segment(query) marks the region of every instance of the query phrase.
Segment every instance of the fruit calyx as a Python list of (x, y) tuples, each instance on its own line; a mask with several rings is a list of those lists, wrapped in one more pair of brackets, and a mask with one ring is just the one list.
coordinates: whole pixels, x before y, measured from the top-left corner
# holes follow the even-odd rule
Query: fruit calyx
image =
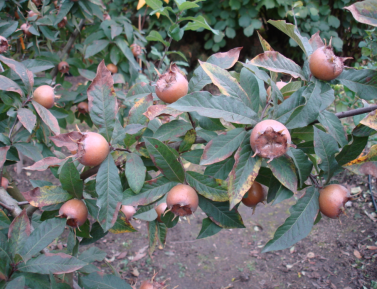
[(63, 204), (62, 206), (59, 210), (59, 217), (63, 218), (67, 218), (67, 225), (76, 228), (84, 224), (87, 219), (88, 215), (88, 210), (85, 204), (82, 200), (76, 199), (72, 199)]
[(77, 106), (77, 108), (79, 112), (79, 113), (83, 114), (87, 114), (89, 111), (88, 107), (88, 103), (86, 102), (80, 102)]
[(133, 54), (135, 58), (136, 57), (137, 57), (141, 55), (142, 53), (142, 47), (140, 45), (133, 43), (135, 44), (133, 44), (130, 46)]
[(58, 71), (61, 73), (68, 73), (69, 71), (70, 66), (69, 65), (66, 61), (61, 61), (58, 65)]
[(2, 36), (0, 36), (0, 53), (3, 53), (7, 51), (9, 46), (8, 42), (6, 38)]
[(157, 215), (157, 221), (161, 223), (163, 223), (163, 222), (161, 218), (163, 216), (165, 211), (167, 207), (167, 204), (166, 203), (162, 203), (160, 204), (155, 208)]
[(166, 202), (168, 209), (172, 212), (177, 216), (188, 216), (193, 214), (196, 210), (198, 206), (199, 200), (198, 196), (196, 192), (193, 188), (188, 185), (182, 184), (178, 184), (169, 191), (167, 195)]
[(252, 156), (258, 155), (263, 158), (269, 159), (268, 163), (272, 161), (273, 159), (281, 156), (285, 154), (290, 146), (295, 146), (291, 144), (291, 138), (290, 134), (288, 130), (284, 125), (279, 122), (274, 120), (269, 119), (259, 122), (253, 129), (250, 138), (250, 144), (255, 154)]

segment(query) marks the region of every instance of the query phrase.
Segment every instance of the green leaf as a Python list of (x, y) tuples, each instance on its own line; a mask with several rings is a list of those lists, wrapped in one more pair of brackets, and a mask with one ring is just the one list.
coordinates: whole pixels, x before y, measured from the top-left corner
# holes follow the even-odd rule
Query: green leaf
[(217, 202), (211, 201), (199, 195), (199, 205), (202, 210), (218, 225), (223, 228), (245, 228), (242, 218), (239, 214), (236, 207), (229, 211), (229, 202)]
[(127, 155), (126, 167), (125, 172), (130, 188), (137, 194), (139, 193), (144, 184), (146, 173), (146, 168), (141, 158), (137, 154), (133, 153)]
[(348, 142), (346, 136), (343, 125), (342, 124), (338, 117), (334, 114), (330, 112), (325, 110), (325, 111), (320, 112), (318, 119), (321, 124), (325, 127), (330, 135), (337, 140), (341, 147), (345, 146)]
[(9, 252), (8, 239), (6, 235), (0, 232), (0, 256), (1, 260), (0, 265), (0, 276), (1, 280), (5, 280), (9, 276), (10, 272), (10, 267), (13, 262), (10, 255), (11, 254), (10, 250)]
[(283, 156), (273, 159), (268, 165), (268, 166), (271, 170), (273, 174), (283, 185), (289, 189), (294, 192), (297, 192), (297, 185), (298, 181), (296, 173), (296, 171), (294, 163), (291, 158), (288, 157), (284, 155)]
[(136, 232), (136, 231), (129, 221), (123, 216), (118, 216), (113, 226), (109, 231), (114, 234), (119, 234), (123, 233)]
[(97, 73), (95, 78), (88, 88), (87, 92), (88, 96), (88, 103), (90, 114), (91, 119), (93, 122), (99, 129), (100, 134), (104, 136), (107, 141), (110, 141), (111, 139), (114, 128), (117, 110), (118, 107), (116, 98), (111, 92), (114, 82), (110, 72), (105, 65), (104, 60), (102, 60), (97, 69)]
[(67, 161), (62, 167), (60, 172), (59, 179), (62, 185), (62, 188), (72, 194), (75, 198), (80, 199), (82, 198), (83, 190), (83, 182), (80, 177), (80, 175), (76, 167), (73, 162), (69, 161)]
[(300, 187), (303, 187), (305, 182), (310, 174), (312, 170), (313, 166), (312, 162), (308, 159), (308, 157), (304, 152), (299, 149), (297, 149), (291, 148), (288, 152), (288, 154), (293, 160), (297, 169), (297, 172), (299, 177), (300, 183)]
[(83, 238), (81, 242), (80, 241), (80, 245), (86, 245), (91, 244), (99, 240), (105, 236), (108, 232), (109, 231), (105, 232), (102, 228), (101, 225), (97, 222), (95, 222), (92, 226), (90, 233), (90, 236), (91, 234), (92, 238)]
[(221, 231), (222, 228), (210, 220), (210, 218), (206, 218), (202, 220), (202, 227), (197, 238), (198, 239), (200, 239), (212, 236), (216, 234)]
[(0, 75), (0, 90), (7, 91), (12, 91), (18, 93), (22, 98), (24, 95), (24, 93), (19, 86), (19, 85), (12, 80), (4, 76)]
[(19, 276), (11, 281), (7, 282), (5, 289), (17, 289), (24, 288), (25, 286), (25, 277), (23, 276)]
[(24, 197), (32, 206), (39, 207), (47, 206), (61, 203), (66, 201), (72, 198), (72, 195), (67, 192), (60, 187), (56, 186), (44, 186), (42, 187), (37, 187), (29, 191), (22, 193)]
[(89, 45), (88, 46), (85, 51), (85, 55), (84, 57), (85, 59), (89, 58), (94, 55), (104, 50), (110, 43), (108, 40), (95, 40), (94, 42)]
[(62, 21), (63, 19), (68, 13), (71, 9), (73, 7), (74, 3), (73, 1), (65, 1), (60, 4), (62, 4), (58, 12), (58, 14), (54, 20), (55, 20), (54, 25), (56, 25)]
[(153, 137), (161, 141), (166, 141), (172, 139), (177, 138), (185, 134), (188, 130), (192, 129), (192, 125), (189, 123), (185, 121), (181, 120), (174, 120), (172, 121), (167, 123), (160, 126), (154, 134)]
[(84, 288), (101, 288), (112, 289), (110, 288), (117, 289), (132, 289), (130, 285), (120, 278), (114, 275), (105, 275), (101, 274), (101, 276), (98, 272), (94, 272), (89, 275), (85, 276), (80, 276), (79, 281), (79, 285)]
[(189, 151), (182, 154), (181, 157), (190, 162), (194, 164), (195, 164), (199, 165), (201, 156), (202, 156), (204, 150), (202, 149), (198, 149), (190, 151)]
[(148, 108), (149, 107), (153, 105), (153, 98), (152, 94), (148, 94), (148, 95), (142, 98), (136, 102), (129, 112), (128, 120), (128, 124), (138, 124), (145, 125), (148, 123), (148, 119), (144, 114)]
[(25, 209), (12, 221), (12, 222), (9, 227), (8, 233), (9, 245), (9, 251), (12, 255), (14, 260), (16, 254), (20, 253), (25, 243), (27, 238), (30, 234), (31, 227), (30, 222)]
[(167, 193), (173, 187), (179, 183), (175, 182), (172, 182), (168, 179), (164, 177), (158, 177), (160, 178), (150, 180), (145, 182), (141, 190), (138, 194), (133, 193), (131, 189), (127, 189), (123, 194), (123, 198), (122, 203), (124, 205), (138, 206), (143, 205), (147, 205), (157, 200)]
[(349, 6), (343, 8), (350, 11), (355, 19), (359, 22), (370, 25), (375, 26), (377, 26), (377, 17), (376, 13), (377, 9), (377, 5), (374, 1), (370, 0), (365, 0), (367, 1), (363, 1), (357, 2)]
[(32, 103), (35, 109), (42, 120), (56, 136), (60, 134), (60, 128), (57, 120), (50, 111), (38, 103), (34, 101), (32, 101)]
[(1, 209), (0, 210), (0, 230), (7, 229), (8, 229), (11, 223), (11, 222), (8, 217), (6, 213)]
[(275, 205), (286, 199), (287, 199), (293, 196), (293, 192), (288, 189), (284, 186), (273, 176), (272, 176), (270, 180), (270, 182), (268, 186), (269, 188), (268, 192), (267, 201), (269, 203), (273, 201), (272, 205)]
[(157, 139), (144, 137), (145, 144), (149, 154), (150, 154), (152, 160), (155, 165), (161, 172), (163, 174), (169, 179), (176, 182), (183, 183), (184, 181), (184, 170), (182, 166), (178, 161), (176, 157), (173, 153), (169, 148), (169, 147)]
[(104, 231), (109, 230), (115, 222), (116, 218), (114, 217), (117, 212), (118, 206), (122, 200), (121, 194), (122, 192), (122, 185), (118, 174), (118, 170), (112, 157), (110, 153), (105, 160), (101, 164), (96, 177), (96, 191), (98, 195), (97, 205), (100, 209), (98, 215), (98, 219)]
[(18, 75), (24, 84), (27, 91), (30, 93), (32, 89), (34, 84), (34, 80), (33, 73), (25, 68), (25, 66), (21, 63), (9, 58), (7, 58), (0, 54), (0, 61), (4, 63), (5, 64)]
[(154, 205), (147, 205), (149, 206), (144, 206), (138, 209), (138, 210), (134, 215), (133, 217), (140, 220), (147, 221), (152, 221), (156, 219), (158, 215), (154, 207)]
[(355, 93), (361, 98), (367, 100), (371, 100), (376, 99), (377, 91), (377, 71), (368, 69), (364, 69), (360, 70), (348, 69), (350, 70), (345, 70), (336, 78), (336, 82), (337, 81), (345, 86)]
[(226, 129), (221, 122), (220, 119), (204, 117), (195, 112), (190, 112), (190, 115), (194, 117), (199, 122), (199, 126), (205, 130), (213, 131), (224, 130)]
[(17, 117), (20, 122), (29, 132), (30, 133), (32, 133), (32, 131), (36, 123), (36, 117), (29, 109), (21, 108), (17, 111)]
[(73, 272), (88, 264), (76, 258), (66, 254), (62, 253), (55, 253), (57, 254), (50, 253), (46, 253), (34, 258), (33, 258), (26, 263), (27, 264), (23, 263), (18, 266), (18, 270), (22, 272), (27, 272), (43, 274), (47, 274), (51, 273), (56, 274), (61, 274)]
[(30, 71), (34, 73), (42, 72), (49, 69), (54, 68), (55, 65), (51, 62), (46, 60), (28, 59), (22, 62), (22, 64)]
[[(214, 54), (208, 58), (206, 62), (213, 64), (219, 67), (224, 69), (228, 69), (232, 67), (237, 61), (239, 57), (240, 51), (243, 48), (234, 48), (227, 52), (222, 52)], [(196, 91), (200, 91), (203, 87), (211, 82), (211, 80), (205, 72), (201, 66), (198, 66), (195, 70), (191, 79), (189, 83), (189, 94)]]
[(227, 190), (225, 182), (219, 179), (216, 179), (210, 176), (206, 176), (192, 171), (186, 171), (186, 180), (190, 186), (194, 188), (197, 192), (206, 198), (215, 201), (219, 202), (223, 202), (228, 200)]
[(42, 155), (37, 147), (32, 143), (20, 143), (22, 142), (14, 144), (14, 147), (20, 152), (31, 159), (35, 161), (39, 161), (42, 159)]
[(209, 142), (206, 146), (203, 153), (201, 160), (200, 165), (208, 165), (222, 161), (232, 155), (232, 154), (240, 145), (246, 135), (246, 131), (242, 128), (237, 128), (232, 130), (231, 130), (224, 134), (220, 135)]
[(213, 96), (208, 92), (202, 91), (204, 92), (196, 92), (186, 95), (168, 106), (181, 111), (190, 112), (194, 111), (203, 116), (215, 118), (222, 118), (226, 121), (242, 124), (256, 124), (256, 113), (244, 105), (244, 103), (234, 98), (223, 95)]
[(211, 176), (217, 179), (219, 179), (226, 180), (228, 177), (234, 165), (235, 161), (233, 157), (230, 157), (220, 162), (216, 163), (215, 163), (206, 167), (204, 174), (207, 175)]
[(96, 73), (92, 71), (84, 69), (78, 68), (78, 71), (81, 76), (91, 81), (96, 77)]
[(309, 42), (307, 38), (302, 36), (298, 30), (295, 25), (288, 23), (285, 22), (285, 20), (277, 20), (279, 21), (272, 20), (268, 20), (268, 22), (286, 34), (294, 40), (300, 47), (305, 53), (308, 57), (313, 51)]
[(290, 247), (299, 241), (307, 236), (310, 232), (319, 209), (319, 206), (318, 202), (319, 194), (318, 190), (314, 187), (309, 187), (306, 191), (305, 195), (297, 201), (295, 205), (290, 208), (290, 217), (287, 218), (283, 225), (279, 227), (275, 233), (274, 238), (269, 241), (265, 246), (261, 252), (266, 252), (285, 249)]
[(115, 39), (115, 42), (118, 47), (119, 47), (122, 52), (129, 62), (130, 66), (130, 72), (132, 79), (132, 80), (136, 79), (139, 74), (138, 72), (139, 72), (141, 68), (140, 67), (132, 53), (131, 49), (129, 48), (128, 44), (122, 36), (120, 36)]
[(35, 255), (37, 255), (41, 250), (45, 248), (63, 233), (66, 223), (66, 219), (62, 218), (53, 218), (55, 219), (50, 219), (43, 222), (33, 231), (27, 239), (20, 253), (22, 257), (24, 262), (26, 262)]
[(281, 73), (288, 74), (295, 78), (299, 77), (303, 80), (307, 80), (306, 79), (303, 72), (300, 66), (288, 58), (276, 51), (267, 51), (261, 54), (260, 54), (247, 63), (250, 64), (267, 69), (271, 71)]
[(184, 21), (188, 20), (193, 22), (186, 23), (188, 24), (185, 26), (185, 30), (191, 30), (195, 31), (201, 29), (199, 28), (203, 28), (209, 30), (216, 35), (220, 34), (219, 33), (218, 30), (216, 30), (212, 29), (203, 16), (199, 15), (200, 16), (192, 17), (184, 17), (180, 18), (180, 21)]
[(338, 166), (338, 164), (335, 159), (335, 153), (339, 153), (339, 149), (337, 143), (334, 138), (330, 135), (314, 127), (314, 141), (315, 145), (314, 147), (316, 155), (321, 159), (321, 163), (319, 166), (326, 174), (326, 179), (329, 181)]
[(160, 42), (166, 46), (169, 46), (169, 42), (165, 41), (164, 40), (161, 35), (161, 34), (156, 31), (152, 30), (149, 34), (150, 35), (146, 36), (146, 40), (151, 41), (155, 41)]
[(96, 247), (92, 247), (87, 250), (83, 252), (79, 255), (78, 259), (83, 261), (87, 263), (90, 263), (96, 261), (101, 262), (106, 256), (106, 252), (105, 252), (101, 250)]
[(340, 153), (336, 155), (336, 160), (340, 166), (342, 166), (351, 161), (355, 159), (362, 153), (368, 142), (368, 137), (359, 137), (353, 136), (353, 138), (352, 143), (345, 146), (344, 147)]
[(262, 163), (262, 158), (258, 157), (252, 157), (254, 153), (251, 148), (250, 143), (249, 132), (245, 137), (244, 141), (238, 149), (234, 157), (235, 163), (232, 170), (229, 175), (228, 188), (228, 193), (230, 205), (230, 209), (231, 209), (240, 202), (245, 194), (250, 189), (253, 184), (255, 179), (257, 176)]
[(190, 150), (193, 144), (195, 143), (196, 139), (196, 133), (195, 129), (191, 129), (189, 130), (188, 130), (184, 137), (182, 142), (181, 143), (179, 147), (179, 151), (180, 153), (183, 152)]
[(245, 68), (241, 68), (240, 79), (240, 84), (248, 96), (248, 100), (249, 98), (251, 102), (250, 108), (255, 112), (258, 112), (260, 106), (264, 108), (266, 101), (266, 88), (265, 90), (263, 81), (258, 78), (249, 70)]

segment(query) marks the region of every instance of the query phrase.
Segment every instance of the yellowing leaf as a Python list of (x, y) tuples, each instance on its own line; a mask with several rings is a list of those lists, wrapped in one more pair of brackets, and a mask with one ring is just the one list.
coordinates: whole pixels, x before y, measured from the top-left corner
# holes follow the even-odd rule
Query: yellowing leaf
[(144, 0), (139, 0), (137, 7), (137, 10), (140, 10), (146, 3), (146, 1)]
[(368, 114), (365, 118), (360, 121), (360, 123), (371, 128), (375, 130), (377, 130), (377, 111), (372, 111), (372, 112)]
[(356, 164), (361, 164), (365, 162), (372, 161), (373, 161), (377, 160), (377, 145), (373, 145), (370, 150), (368, 154), (366, 155), (360, 155), (359, 157), (352, 161), (344, 165), (345, 166), (350, 166)]
[(158, 19), (160, 17), (160, 13), (157, 12), (156, 15)]
[(170, 0), (164, 0), (164, 3), (165, 1), (168, 5), (169, 1)]

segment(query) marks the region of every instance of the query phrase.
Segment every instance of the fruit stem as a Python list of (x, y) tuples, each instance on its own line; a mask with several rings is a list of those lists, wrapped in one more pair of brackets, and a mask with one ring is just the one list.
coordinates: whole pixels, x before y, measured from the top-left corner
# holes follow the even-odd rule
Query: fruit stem
[(195, 130), (196, 125), (195, 124), (195, 123), (192, 118), (191, 114), (188, 112), (187, 111), (188, 116), (194, 130)]
[(377, 208), (376, 201), (375, 201), (372, 189), (371, 180), (371, 175), (368, 175), (368, 185), (372, 200), (373, 205), (376, 212), (377, 212)]

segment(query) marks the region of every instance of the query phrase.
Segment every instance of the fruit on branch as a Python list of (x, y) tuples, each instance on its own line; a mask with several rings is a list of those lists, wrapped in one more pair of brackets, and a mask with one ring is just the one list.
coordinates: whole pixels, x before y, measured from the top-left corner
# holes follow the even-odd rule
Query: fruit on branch
[(66, 61), (61, 61), (58, 65), (58, 71), (61, 73), (68, 73), (69, 71), (70, 66), (69, 65)]
[(3, 177), (1, 179), (1, 187), (3, 187), (6, 191), (7, 189), (9, 184), (9, 180)]
[(143, 282), (140, 287), (139, 289), (156, 289), (156, 287), (154, 287), (152, 283), (148, 281), (143, 281)]
[(176, 215), (181, 216), (188, 216), (194, 213), (198, 207), (199, 199), (197, 194), (195, 190), (191, 187), (187, 185), (183, 184), (179, 184), (174, 187), (168, 192), (166, 201), (168, 209)]
[(264, 189), (261, 184), (255, 181), (251, 187), (244, 197), (242, 198), (242, 202), (245, 206), (253, 208), (253, 214), (258, 203), (261, 203), (265, 201), (265, 197), (266, 197)]
[(77, 151), (78, 161), (85, 166), (96, 166), (102, 163), (106, 158), (110, 152), (110, 148), (108, 143), (106, 139), (101, 135), (97, 133), (93, 132), (86, 132), (88, 133), (83, 133), (83, 137), (78, 141), (78, 153)]
[(0, 36), (0, 53), (3, 53), (7, 51), (9, 46), (8, 42), (6, 38), (2, 36)]
[(118, 71), (118, 70), (117, 66), (111, 63), (106, 66), (109, 71), (113, 74), (117, 73)]
[(250, 144), (255, 154), (254, 155), (258, 155), (263, 158), (268, 158), (269, 162), (276, 158), (281, 156), (285, 154), (291, 144), (291, 138), (290, 134), (288, 130), (283, 124), (279, 122), (274, 120), (269, 119), (259, 122), (253, 129), (250, 138)]
[[(282, 81), (280, 81), (276, 83), (276, 85), (280, 91), (284, 86), (286, 86), (288, 83)], [(268, 87), (267, 92), (267, 94), (270, 98), (271, 92), (271, 87)], [(285, 97), (284, 95), (284, 100), (288, 99), (290, 96), (291, 95), (286, 95)], [(278, 100), (278, 104), (282, 103), (280, 102), (282, 101)]]
[(121, 210), (126, 217), (127, 221), (130, 221), (131, 220), (133, 216), (136, 212), (135, 208), (132, 206), (128, 206), (122, 205)]
[(87, 114), (89, 111), (88, 107), (88, 103), (86, 102), (82, 102), (77, 105), (77, 110), (78, 108), (79, 113), (83, 114)]
[(76, 199), (72, 199), (63, 204), (59, 211), (59, 216), (63, 218), (67, 218), (67, 225), (76, 228), (84, 224), (88, 217), (88, 210), (85, 204), (82, 200)]
[(157, 221), (161, 223), (163, 223), (163, 222), (161, 218), (161, 215), (162, 217), (167, 207), (167, 204), (165, 203), (161, 203), (155, 208), (157, 215)]
[(31, 25), (27, 23), (23, 23), (25, 24), (22, 24), (20, 28), (23, 32), (26, 37), (31, 37), (33, 35), (30, 31), (30, 29)]
[(141, 46), (140, 46), (137, 44), (133, 44), (129, 47), (131, 47), (131, 50), (132, 52), (135, 57), (139, 57), (142, 53), (142, 49)]
[(103, 19), (106, 20), (111, 20), (111, 18), (109, 14), (108, 13), (104, 13), (103, 15)]
[(64, 28), (66, 26), (67, 22), (67, 17), (64, 17), (61, 22), (59, 22), (57, 26), (59, 27), (57, 28)]
[(309, 59), (309, 67), (312, 75), (321, 80), (329, 81), (334, 79), (338, 77), (342, 72), (344, 68), (344, 61), (348, 59), (352, 59), (352, 57), (338, 57), (335, 55), (331, 46), (331, 40), (330, 44), (321, 47), (315, 50)]
[(40, 86), (34, 91), (33, 96), (33, 100), (48, 109), (52, 108), (54, 105), (55, 99), (55, 95), (54, 88), (51, 87), (47, 85), (43, 85), (41, 86)]
[(39, 14), (33, 11), (28, 11), (28, 16), (26, 17), (31, 18), (35, 16), (38, 16), (39, 19)]
[(172, 64), (167, 72), (161, 75), (157, 81), (155, 91), (158, 97), (163, 101), (167, 103), (172, 103), (176, 101), (183, 96), (187, 95), (188, 91), (188, 82), (186, 78), (175, 64)]
[(319, 206), (321, 213), (328, 217), (333, 219), (338, 218), (341, 213), (345, 211), (344, 204), (350, 200), (351, 200), (350, 193), (347, 188), (341, 185), (336, 184), (332, 184), (325, 187), (324, 189), (320, 190), (319, 202)]

